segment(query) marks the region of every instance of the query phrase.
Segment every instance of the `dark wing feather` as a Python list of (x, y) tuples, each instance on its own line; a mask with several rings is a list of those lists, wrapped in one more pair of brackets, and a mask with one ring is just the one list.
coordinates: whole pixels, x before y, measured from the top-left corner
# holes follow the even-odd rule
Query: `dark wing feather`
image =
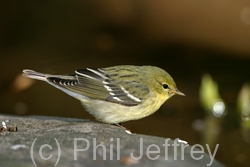
[(48, 77), (47, 79), (54, 84), (79, 94), (95, 99), (105, 100), (111, 102), (117, 103), (128, 106), (135, 106), (141, 103), (142, 98), (144, 97), (136, 97), (138, 96), (131, 94), (134, 92), (129, 92), (130, 87), (134, 87), (135, 86), (133, 82), (121, 82), (125, 80), (123, 79), (113, 78), (111, 74), (110, 76), (104, 69), (92, 68), (88, 68), (86, 69), (76, 70), (75, 75), (71, 75), (72, 77), (73, 78), (69, 78), (69, 76), (52, 77)]

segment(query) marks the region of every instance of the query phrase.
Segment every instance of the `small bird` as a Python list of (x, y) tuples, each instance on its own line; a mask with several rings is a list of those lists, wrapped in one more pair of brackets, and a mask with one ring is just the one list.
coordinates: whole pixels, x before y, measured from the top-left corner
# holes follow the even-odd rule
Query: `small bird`
[(46, 74), (30, 70), (23, 70), (23, 76), (44, 81), (73, 97), (81, 101), (86, 110), (98, 120), (105, 123), (120, 125), (120, 123), (132, 120), (137, 120), (150, 115), (157, 111), (164, 102), (175, 94), (185, 96), (183, 93), (178, 90), (172, 77), (167, 72), (160, 68), (153, 66), (143, 66), (121, 65), (105, 68), (89, 68), (77, 70), (76, 69), (75, 74), (65, 75), (56, 75)]

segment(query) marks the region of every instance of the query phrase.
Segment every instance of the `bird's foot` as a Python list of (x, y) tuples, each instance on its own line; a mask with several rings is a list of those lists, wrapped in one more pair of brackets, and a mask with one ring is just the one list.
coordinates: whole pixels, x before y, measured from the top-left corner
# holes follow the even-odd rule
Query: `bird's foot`
[(121, 125), (123, 124), (121, 123), (117, 123), (115, 124), (111, 124), (117, 126), (125, 130), (126, 132), (131, 134), (131, 131), (125, 127)]

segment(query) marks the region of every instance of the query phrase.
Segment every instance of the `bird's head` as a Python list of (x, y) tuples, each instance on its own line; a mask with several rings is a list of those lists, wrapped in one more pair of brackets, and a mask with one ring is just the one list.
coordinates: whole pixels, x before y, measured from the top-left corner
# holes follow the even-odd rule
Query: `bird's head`
[(157, 94), (157, 96), (163, 100), (163, 102), (168, 99), (174, 95), (178, 95), (185, 96), (185, 94), (178, 90), (174, 80), (173, 79), (166, 71), (157, 67), (152, 66), (148, 66), (148, 70), (145, 70), (149, 78), (147, 79), (149, 83), (147, 84), (150, 85), (150, 89)]

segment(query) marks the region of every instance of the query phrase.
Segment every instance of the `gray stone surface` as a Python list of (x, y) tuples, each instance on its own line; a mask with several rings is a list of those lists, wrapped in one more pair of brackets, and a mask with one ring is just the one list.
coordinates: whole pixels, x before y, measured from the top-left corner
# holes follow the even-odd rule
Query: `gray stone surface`
[[(0, 167), (32, 167), (36, 165), (42, 167), (56, 166), (63, 167), (80, 167), (91, 166), (95, 167), (108, 166), (152, 166), (156, 167), (160, 166), (165, 167), (205, 167), (211, 160), (208, 154), (193, 154), (197, 157), (204, 155), (200, 160), (194, 160), (190, 154), (191, 147), (189, 146), (182, 151), (180, 146), (178, 146), (176, 151), (172, 145), (175, 141), (169, 140), (170, 147), (169, 145), (167, 152), (163, 145), (167, 139), (158, 137), (136, 134), (129, 134), (122, 129), (118, 127), (106, 124), (92, 122), (87, 120), (67, 118), (34, 116), (22, 117), (18, 117), (0, 114), (0, 121), (11, 119), (11, 122), (7, 123), (8, 126), (12, 126), (16, 124), (18, 128), (18, 132), (0, 132)], [(214, 167), (222, 167), (223, 165), (214, 160), (211, 166)], [(137, 160), (133, 159), (131, 155), (132, 153), (136, 157), (140, 156), (140, 151), (143, 154), (141, 158)], [(156, 160), (150, 160), (150, 155), (152, 158), (157, 157)], [(150, 148), (148, 146), (155, 143), (155, 145)], [(85, 151), (81, 150), (76, 151), (76, 149), (85, 149)], [(150, 152), (147, 156), (147, 148)], [(183, 160), (180, 159), (183, 152)], [(107, 160), (103, 160), (105, 154)], [(151, 153), (155, 150), (158, 153)], [(41, 158), (46, 158), (49, 160), (44, 160)], [(96, 148), (95, 150), (96, 145), (101, 145)], [(156, 146), (161, 149), (157, 150)], [(103, 152), (104, 147), (107, 149)], [(58, 156), (60, 151), (62, 153)], [(75, 141), (78, 139), (77, 144)], [(89, 144), (89, 148), (87, 149), (88, 144)], [(58, 163), (56, 163), (58, 158)]]

